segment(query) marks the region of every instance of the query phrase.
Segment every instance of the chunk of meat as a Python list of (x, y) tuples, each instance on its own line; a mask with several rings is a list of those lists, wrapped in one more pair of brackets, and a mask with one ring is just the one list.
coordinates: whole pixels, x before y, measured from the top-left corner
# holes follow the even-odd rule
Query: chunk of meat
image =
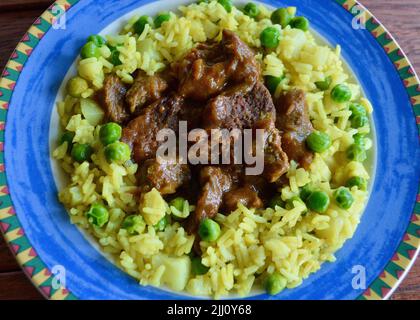
[(101, 103), (104, 108), (105, 113), (108, 120), (121, 124), (126, 122), (129, 118), (129, 114), (126, 110), (125, 103), (125, 96), (127, 92), (127, 89), (119, 77), (114, 74), (110, 74), (105, 79), (103, 88), (99, 94), (99, 99)]
[(161, 98), (162, 94), (168, 89), (168, 82), (160, 75), (149, 76), (142, 71), (138, 73), (133, 84), (126, 94), (126, 101), (128, 105), (129, 109), (131, 113), (138, 113), (140, 109), (152, 103)]
[(219, 43), (205, 43), (197, 45), (182, 61), (173, 65), (173, 72), (178, 75), (180, 82), (179, 93), (185, 97), (200, 101), (204, 101), (219, 94), (229, 84), (247, 84), (252, 87), (255, 82), (260, 78), (260, 68), (256, 61), (254, 52), (231, 31), (225, 30), (223, 33), (223, 40)]
[(198, 198), (195, 211), (188, 219), (186, 228), (189, 233), (196, 233), (199, 225), (202, 220), (206, 218), (213, 218), (218, 213), (223, 201), (224, 194), (232, 190), (232, 189), (239, 180), (239, 172), (237, 168), (213, 166), (205, 166), (200, 173), (200, 183), (202, 188)]
[(142, 164), (139, 173), (139, 180), (141, 192), (145, 193), (149, 191), (153, 188), (155, 188), (163, 195), (174, 194), (177, 190), (179, 188), (186, 184), (191, 179), (191, 173), (187, 164), (181, 164), (175, 160), (171, 161), (162, 159), (149, 159)]
[(180, 93), (184, 96), (196, 100), (203, 101), (218, 94), (225, 86), (228, 78), (225, 71), (224, 63), (216, 63), (211, 66), (207, 65), (204, 59), (196, 59), (186, 69), (188, 70), (186, 76), (181, 81)]
[(251, 91), (247, 92), (248, 85), (240, 85), (227, 90), (215, 98), (209, 101), (203, 113), (203, 125), (205, 129), (223, 128), (231, 130), (234, 129), (241, 129), (252, 128), (257, 121), (265, 118), (276, 119), (276, 110), (270, 94), (266, 87), (261, 82), (257, 82)]
[(190, 100), (186, 100), (184, 103), (179, 115), (179, 120), (187, 122), (188, 131), (201, 127), (201, 120), (204, 107), (199, 103)]
[(254, 176), (250, 175), (244, 175), (241, 181), (242, 185), (248, 186), (257, 192), (258, 195), (261, 200), (266, 204), (268, 203), (277, 191), (278, 190), (278, 186), (276, 184), (268, 182), (263, 175)]
[(160, 99), (151, 105), (144, 109), (140, 115), (128, 123), (128, 124), (123, 130), (122, 141), (126, 143), (132, 148), (134, 160), (138, 163), (148, 159), (155, 158), (155, 155), (160, 145), (157, 139), (158, 132), (163, 129), (169, 129), (177, 131), (179, 126), (178, 116), (183, 104), (183, 98), (176, 95), (172, 95)]
[(235, 189), (226, 193), (223, 198), (223, 211), (229, 214), (237, 209), (238, 203), (242, 204), (248, 208), (260, 208), (264, 206), (264, 204), (260, 197), (259, 198), (258, 193), (254, 188), (254, 187), (250, 185), (246, 185), (246, 186)]
[[(275, 182), (288, 171), (289, 167), (289, 160), (287, 154), (283, 151), (282, 146), (282, 140), (281, 135), (278, 129), (276, 129), (274, 121), (271, 119), (267, 118), (259, 121), (255, 124), (254, 129), (260, 129), (264, 130), (263, 141), (257, 141), (263, 144), (264, 152), (264, 170), (263, 175), (266, 180), (271, 183)], [(254, 149), (258, 146), (254, 146)]]
[(314, 130), (310, 120), (308, 108), (304, 91), (298, 89), (294, 89), (281, 96), (276, 103), (277, 117), (276, 124), (277, 128), (282, 132), (282, 146), (290, 160), (294, 160), (306, 169), (308, 169), (313, 159), (313, 154), (306, 146), (306, 139)]
[(255, 58), (255, 52), (247, 45), (233, 32), (228, 30), (224, 30), (223, 33), (222, 45), (228, 57), (230, 58), (227, 65), (227, 72), (230, 77), (230, 81), (236, 84), (246, 83), (252, 87), (261, 78), (260, 67)]
[[(282, 145), (280, 132), (275, 128), (276, 110), (270, 94), (266, 87), (261, 82), (257, 82), (251, 91), (244, 93), (244, 86), (238, 86), (227, 90), (223, 93), (209, 102), (203, 114), (203, 126), (207, 129), (222, 128), (231, 130), (234, 129), (244, 129), (251, 128), (264, 130), (263, 144), (264, 152), (264, 176), (270, 183), (276, 181), (288, 170), (289, 166), (288, 157), (282, 149)], [(256, 155), (256, 144), (254, 140), (253, 149), (253, 155)]]

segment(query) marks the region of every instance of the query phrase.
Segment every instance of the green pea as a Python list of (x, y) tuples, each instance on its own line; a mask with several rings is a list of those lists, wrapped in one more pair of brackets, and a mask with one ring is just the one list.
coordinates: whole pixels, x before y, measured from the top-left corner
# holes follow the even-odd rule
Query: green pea
[(266, 291), (269, 295), (276, 295), (278, 294), (285, 289), (287, 285), (287, 281), (284, 277), (277, 273), (273, 273), (266, 278), (264, 282), (264, 286)]
[(312, 184), (310, 183), (308, 183), (300, 189), (300, 197), (305, 203), (309, 197), (314, 190), (314, 188)]
[(73, 97), (78, 98), (80, 98), (82, 94), (83, 93), (90, 88), (89, 87), (88, 82), (84, 79), (80, 77), (72, 77), (74, 78), (70, 79), (67, 85), (67, 89), (68, 93)]
[(175, 207), (178, 211), (182, 212), (184, 208), (185, 199), (181, 197), (178, 197), (172, 200), (171, 201), (169, 205)]
[(127, 230), (128, 234), (133, 235), (140, 234), (145, 230), (146, 226), (146, 224), (144, 220), (141, 216), (137, 215), (132, 215), (125, 217), (121, 225), (121, 228)]
[(353, 203), (354, 203), (354, 199), (348, 188), (342, 187), (341, 187), (334, 192), (334, 196), (335, 200), (339, 207), (346, 210), (350, 209)]
[(135, 32), (139, 35), (141, 35), (142, 34), (144, 30), (146, 25), (149, 24), (151, 27), (153, 23), (153, 22), (151, 18), (148, 16), (144, 15), (139, 18), (133, 26)]
[(325, 151), (330, 147), (332, 143), (331, 139), (328, 134), (322, 132), (316, 131), (309, 135), (309, 136), (306, 141), (306, 143), (309, 149), (315, 152), (320, 153), (324, 152)]
[(328, 76), (322, 81), (315, 82), (316, 87), (320, 90), (323, 91), (325, 91), (329, 89), (331, 85), (332, 81), (332, 77), (330, 76)]
[(116, 49), (112, 50), (111, 51), (111, 55), (109, 59), (111, 63), (115, 66), (118, 66), (122, 64), (121, 60), (120, 59), (120, 52)]
[(260, 10), (258, 6), (254, 3), (250, 2), (245, 6), (243, 10), (246, 15), (252, 18), (257, 18), (260, 12)]
[(96, 46), (94, 42), (90, 41), (83, 46), (83, 47), (81, 51), (81, 56), (83, 59), (95, 57), (98, 58), (101, 56), (98, 46)]
[(99, 35), (92, 35), (88, 37), (87, 41), (90, 42), (90, 41), (94, 43), (97, 47), (101, 47), (106, 43), (106, 39)]
[(199, 228), (198, 233), (201, 239), (202, 240), (208, 242), (212, 242), (216, 241), (219, 237), (221, 233), (221, 230), (219, 224), (213, 220), (207, 218), (201, 221)]
[(82, 163), (85, 161), (89, 161), (93, 152), (92, 147), (88, 144), (81, 144), (77, 143), (73, 145), (73, 147), (71, 153), (72, 158), (76, 161), (80, 163)]
[(120, 140), (120, 139), (122, 135), (122, 130), (121, 126), (116, 123), (111, 122), (104, 125), (100, 128), (99, 137), (103, 145), (108, 145)]
[(75, 134), (74, 132), (66, 131), (62, 134), (62, 135), (59, 141), (59, 145), (61, 145), (65, 142), (69, 143), (68, 144), (68, 148), (70, 149), (73, 143), (73, 141)]
[(369, 120), (367, 116), (359, 115), (355, 115), (351, 120), (351, 127), (356, 129), (359, 128), (366, 126), (369, 122)]
[(360, 190), (366, 191), (367, 189), (367, 180), (361, 177), (358, 177), (356, 176), (349, 179), (346, 184), (346, 187), (350, 188), (356, 187)]
[(351, 119), (356, 116), (367, 116), (367, 114), (366, 110), (362, 105), (354, 103), (353, 103), (351, 104), (350, 104), (349, 108), (352, 113), (351, 117), (349, 118)]
[(353, 161), (364, 162), (367, 158), (365, 147), (357, 144), (352, 144), (347, 150), (347, 157), (348, 159)]
[(347, 85), (343, 84), (339, 84), (335, 86), (331, 92), (331, 96), (332, 100), (338, 103), (342, 103), (350, 101), (352, 97), (352, 93), (350, 89)]
[(120, 142), (114, 142), (114, 143), (107, 145), (104, 152), (105, 152), (105, 156), (109, 163), (110, 162), (114, 162), (118, 164), (122, 164), (131, 159), (131, 152), (130, 148), (127, 144)]
[(368, 118), (366, 109), (361, 105), (359, 104), (354, 103), (349, 106), (349, 108), (352, 113), (351, 118), (350, 116), (351, 124), (352, 128), (360, 128), (366, 126), (369, 122), (369, 118)]
[(160, 220), (154, 227), (156, 231), (164, 231), (169, 223), (169, 220), (167, 215), (165, 215), (165, 217)]
[(279, 8), (273, 12), (271, 16), (271, 20), (273, 24), (278, 24), (282, 26), (282, 28), (285, 28), (291, 21), (294, 17), (294, 16), (290, 14), (287, 8)]
[(365, 139), (365, 135), (358, 133), (353, 136), (354, 142), (354, 144), (358, 145), (364, 148), (366, 147)]
[(218, 0), (218, 3), (222, 5), (228, 13), (231, 13), (233, 8), (233, 5), (231, 0)]
[(97, 227), (101, 227), (105, 225), (108, 222), (109, 218), (109, 214), (108, 210), (102, 205), (97, 203), (91, 206), (89, 211), (86, 214), (88, 221), (93, 225)]
[(276, 48), (279, 45), (280, 41), (280, 33), (278, 29), (274, 27), (266, 27), (268, 28), (264, 29), (260, 35), (260, 38), (262, 46), (272, 49)]
[(306, 201), (306, 204), (309, 209), (315, 211), (319, 213), (325, 213), (327, 210), (330, 203), (330, 200), (328, 194), (322, 191), (313, 191), (309, 196)]
[(171, 15), (168, 13), (161, 13), (156, 17), (154, 21), (155, 27), (156, 28), (160, 28), (164, 22), (166, 22), (170, 20), (171, 19)]
[(281, 194), (277, 194), (273, 197), (272, 197), (269, 203), (269, 207), (273, 209), (275, 209), (276, 206), (284, 208), (283, 207), (285, 206), (285, 202), (282, 199)]
[(291, 210), (295, 208), (295, 206), (294, 202), (296, 202), (296, 201), (300, 203), (301, 203), (306, 206), (302, 199), (300, 197), (296, 196), (292, 197), (292, 198), (287, 200), (286, 205), (287, 206), (285, 206), (287, 210)]
[(206, 274), (209, 270), (210, 268), (203, 265), (202, 262), (201, 258), (197, 257), (195, 257), (191, 259), (191, 270), (193, 275), (202, 275)]
[(309, 29), (309, 21), (307, 18), (303, 17), (294, 17), (290, 22), (290, 26), (295, 29), (299, 29), (304, 31), (308, 31)]
[(265, 76), (265, 81), (266, 85), (270, 92), (270, 93), (274, 95), (277, 89), (277, 88), (282, 81), (283, 79), (284, 81), (285, 76), (278, 77), (270, 76)]

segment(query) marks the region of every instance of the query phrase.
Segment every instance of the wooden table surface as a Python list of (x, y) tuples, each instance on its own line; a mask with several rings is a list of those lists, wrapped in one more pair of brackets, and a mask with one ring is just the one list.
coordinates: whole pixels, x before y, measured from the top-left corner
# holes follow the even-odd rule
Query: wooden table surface
[[(390, 31), (396, 38), (409, 57), (416, 70), (420, 73), (420, 18), (420, 0), (389, 0), (385, 1), (379, 0), (362, 0), (362, 2)], [(0, 5), (0, 69), (3, 68), (17, 43), (31, 24), (50, 4), (52, 0), (1, 0)], [(43, 299), (20, 269), (1, 235), (0, 238), (0, 299)], [(418, 260), (405, 280), (391, 298), (397, 300), (420, 299), (420, 260)]]

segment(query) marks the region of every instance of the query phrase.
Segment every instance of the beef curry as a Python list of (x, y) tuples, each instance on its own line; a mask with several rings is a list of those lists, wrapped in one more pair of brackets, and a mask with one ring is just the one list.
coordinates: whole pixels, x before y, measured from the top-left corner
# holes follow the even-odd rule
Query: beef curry
[[(266, 207), (268, 200), (283, 182), (291, 160), (295, 161), (307, 169), (314, 155), (306, 148), (305, 140), (313, 131), (303, 90), (294, 89), (275, 100), (264, 84), (259, 65), (255, 58), (255, 53), (232, 32), (224, 30), (222, 42), (218, 43), (200, 43), (181, 60), (160, 74), (149, 76), (142, 72), (137, 73), (134, 83), (130, 86), (125, 85), (116, 75), (109, 75), (105, 80), (104, 86), (97, 98), (105, 110), (108, 120), (118, 123), (123, 127), (123, 141), (131, 147), (133, 160), (139, 165), (138, 176), (139, 188), (141, 195), (155, 188), (169, 200), (181, 195), (196, 205), (196, 209), (185, 223), (186, 229), (191, 233), (195, 233), (201, 220), (213, 217), (219, 212), (227, 214), (234, 210), (239, 202), (249, 207), (256, 208)], [(207, 130), (216, 129), (264, 129), (264, 173), (259, 176), (245, 175), (245, 165), (197, 165), (158, 161), (155, 156), (160, 144), (155, 137), (161, 129), (172, 129), (177, 133), (180, 121), (187, 121), (189, 131), (198, 128)]]

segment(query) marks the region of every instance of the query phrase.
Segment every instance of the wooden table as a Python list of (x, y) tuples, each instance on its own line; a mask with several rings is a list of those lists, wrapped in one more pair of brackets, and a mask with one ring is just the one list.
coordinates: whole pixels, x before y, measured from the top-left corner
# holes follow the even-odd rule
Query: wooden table
[[(416, 70), (420, 73), (420, 21), (418, 17), (420, 13), (420, 0), (389, 0), (385, 2), (380, 0), (361, 0), (365, 5), (379, 18), (397, 39), (411, 60)], [(0, 69), (3, 68), (16, 44), (31, 24), (50, 4), (52, 0), (1, 0), (0, 5)], [(20, 269), (1, 236), (0, 237), (0, 299), (42, 299), (42, 297), (32, 285)], [(409, 274), (392, 298), (404, 300), (411, 299), (420, 299), (420, 261), (418, 260)]]

